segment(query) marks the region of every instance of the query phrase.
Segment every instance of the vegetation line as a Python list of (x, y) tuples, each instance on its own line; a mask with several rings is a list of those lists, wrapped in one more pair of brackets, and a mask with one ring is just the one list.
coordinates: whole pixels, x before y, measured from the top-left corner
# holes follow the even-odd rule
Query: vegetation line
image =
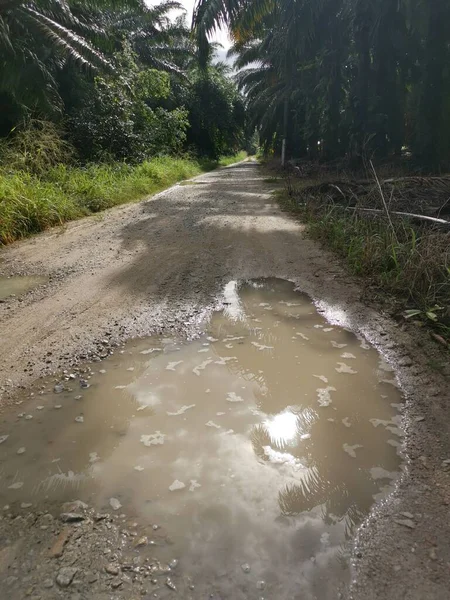
[(23, 170), (8, 170), (4, 168), (0, 170), (0, 244), (5, 244), (53, 226), (125, 203), (139, 200), (163, 190), (177, 182), (192, 177), (220, 166), (226, 166), (245, 158), (246, 154), (242, 152), (236, 155), (224, 157), (218, 161), (170, 157), (157, 157), (137, 165), (128, 165), (124, 163), (92, 164), (82, 167), (70, 166), (59, 164), (42, 173), (33, 173)]
[(292, 194), (283, 191), (278, 195), (281, 207), (299, 216), (306, 225), (309, 235), (337, 254), (345, 260), (352, 274), (364, 277), (371, 285), (371, 292), (385, 301), (389, 299), (393, 304), (393, 312), (403, 319), (411, 319), (419, 326), (427, 325), (432, 328), (434, 337), (449, 347), (450, 338), (450, 234), (427, 226), (413, 225), (391, 213), (390, 219), (373, 217), (355, 211), (350, 215), (344, 206), (331, 204), (324, 198), (305, 199), (300, 190)]

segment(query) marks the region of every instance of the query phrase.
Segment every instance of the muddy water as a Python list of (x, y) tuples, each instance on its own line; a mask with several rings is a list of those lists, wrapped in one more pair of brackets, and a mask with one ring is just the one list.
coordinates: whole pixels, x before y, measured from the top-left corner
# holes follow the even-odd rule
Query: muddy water
[(47, 281), (47, 277), (35, 276), (13, 276), (9, 277), (5, 276), (0, 276), (0, 300), (3, 300), (11, 296), (18, 296), (23, 294), (43, 283)]
[(174, 339), (151, 338), (130, 344), (121, 353), (93, 366), (85, 389), (78, 379), (64, 381), (64, 391), (47, 381), (31, 400), (17, 406), (17, 414), (0, 424), (0, 436), (9, 435), (0, 445), (0, 506), (53, 506), (67, 499), (82, 499), (103, 509), (120, 511), (137, 519), (151, 542), (152, 553), (164, 561), (179, 560), (174, 575), (179, 597), (188, 598), (190, 582), (195, 582), (195, 597), (246, 599), (272, 598), (278, 600), (320, 598), (334, 598), (348, 576), (346, 543), (377, 498), (388, 492), (399, 473), (401, 434), (399, 427), (402, 398), (391, 371), (373, 348), (350, 332), (331, 325), (319, 315), (307, 297), (295, 292), (291, 283), (276, 280), (249, 283), (239, 289), (233, 282), (226, 287), (227, 310), (214, 316), (205, 337), (185, 345)]

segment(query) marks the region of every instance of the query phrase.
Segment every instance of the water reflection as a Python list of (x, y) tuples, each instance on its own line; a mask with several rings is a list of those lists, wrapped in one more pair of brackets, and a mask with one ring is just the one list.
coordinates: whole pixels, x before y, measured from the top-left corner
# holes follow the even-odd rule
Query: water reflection
[(271, 443), (281, 448), (287, 445), (294, 445), (299, 435), (298, 426), (298, 415), (288, 410), (282, 412), (267, 419), (263, 422), (263, 426), (269, 437)]
[(44, 276), (11, 276), (9, 277), (0, 275), (0, 300), (3, 300), (11, 296), (19, 296), (40, 285), (47, 282), (48, 278)]
[[(267, 583), (267, 596), (279, 599), (335, 598), (336, 587), (346, 579), (344, 546), (375, 500), (398, 475), (400, 458), (397, 454), (401, 435), (397, 410), (403, 403), (397, 387), (378, 381), (386, 376), (386, 368), (376, 352), (346, 330), (330, 326), (315, 310), (308, 298), (295, 292), (290, 283), (274, 280), (227, 288), (228, 312), (213, 317), (207, 336), (189, 344), (155, 338), (130, 344), (123, 353), (105, 361), (80, 394), (78, 382), (68, 382), (62, 395), (51, 390), (26, 407), (33, 419), (18, 418), (4, 426), (12, 433), (0, 446), (0, 502), (11, 504), (29, 500), (37, 505), (78, 497), (108, 510), (117, 506), (149, 527), (150, 540), (155, 536), (150, 524), (157, 522), (166, 533), (155, 541), (161, 561), (180, 557), (180, 567), (195, 580), (198, 593), (208, 595), (215, 589), (221, 596), (246, 600), (261, 597), (255, 583), (263, 578)], [(244, 572), (240, 565), (250, 564), (250, 572)], [(16, 452), (27, 440), (25, 453)], [(16, 482), (22, 483), (21, 488), (10, 488)]]

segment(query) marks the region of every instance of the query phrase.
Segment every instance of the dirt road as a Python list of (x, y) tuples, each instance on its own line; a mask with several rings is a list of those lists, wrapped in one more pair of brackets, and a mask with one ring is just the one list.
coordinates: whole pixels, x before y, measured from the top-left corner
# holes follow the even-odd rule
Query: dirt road
[[(46, 274), (50, 282), (19, 299), (12, 299), (0, 304), (0, 380), (3, 405), (6, 411), (17, 386), (26, 386), (41, 375), (58, 371), (86, 358), (97, 360), (112, 351), (116, 344), (129, 338), (177, 330), (194, 337), (202, 321), (223, 303), (222, 290), (228, 281), (272, 276), (293, 281), (312, 297), (330, 320), (362, 333), (396, 367), (408, 404), (406, 450), (409, 458), (403, 479), (389, 501), (376, 508), (360, 531), (354, 554), (354, 580), (351, 593), (353, 599), (447, 600), (450, 586), (450, 473), (445, 462), (450, 456), (448, 433), (449, 392), (441, 374), (431, 371), (425, 362), (438, 351), (420, 332), (401, 331), (396, 323), (361, 301), (362, 290), (335, 258), (303, 235), (303, 226), (280, 211), (258, 164), (247, 162), (198, 177), (187, 185), (177, 186), (147, 201), (119, 208), (15, 244), (1, 251), (0, 270), (5, 274)], [(412, 522), (412, 528), (395, 522), (406, 518)]]

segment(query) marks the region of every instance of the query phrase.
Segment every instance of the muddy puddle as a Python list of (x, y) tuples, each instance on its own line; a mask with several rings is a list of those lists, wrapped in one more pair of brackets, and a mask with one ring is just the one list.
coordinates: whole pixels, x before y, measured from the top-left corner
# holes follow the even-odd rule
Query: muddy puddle
[(195, 598), (303, 600), (336, 598), (338, 588), (347, 582), (349, 540), (376, 500), (391, 490), (401, 468), (399, 421), (404, 402), (391, 370), (373, 348), (347, 330), (328, 324), (308, 299), (287, 282), (270, 280), (246, 283), (240, 289), (232, 282), (226, 288), (227, 309), (214, 316), (204, 337), (189, 343), (157, 337), (130, 343), (119, 353), (90, 367), (84, 375), (60, 382), (48, 381), (0, 424), (0, 504), (19, 509), (59, 506), (64, 500), (81, 499), (101, 510), (122, 512), (139, 522), (153, 556), (172, 564), (177, 593), (166, 588), (158, 597), (190, 597), (189, 585), (195, 584)]
[(47, 278), (40, 276), (13, 276), (9, 277), (5, 276), (0, 276), (0, 300), (4, 300), (12, 296), (20, 296), (42, 284), (47, 282)]

